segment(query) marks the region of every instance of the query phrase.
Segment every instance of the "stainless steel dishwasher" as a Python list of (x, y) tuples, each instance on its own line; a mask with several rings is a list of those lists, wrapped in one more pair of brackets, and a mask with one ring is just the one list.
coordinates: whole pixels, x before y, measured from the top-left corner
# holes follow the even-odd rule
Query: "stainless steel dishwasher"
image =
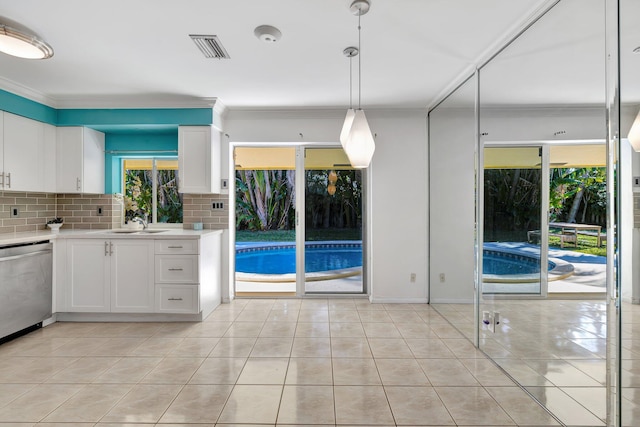
[(52, 243), (46, 242), (37, 242), (26, 244), (0, 246), (0, 342), (8, 336), (38, 324), (52, 315)]

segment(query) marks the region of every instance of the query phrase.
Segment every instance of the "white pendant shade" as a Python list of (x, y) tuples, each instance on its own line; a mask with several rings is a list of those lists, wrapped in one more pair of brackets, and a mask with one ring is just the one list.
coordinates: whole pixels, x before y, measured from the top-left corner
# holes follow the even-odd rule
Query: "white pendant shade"
[(348, 135), (346, 147), (344, 148), (347, 155), (353, 168), (359, 169), (368, 167), (372, 159), (375, 149), (374, 139), (368, 124), (365, 114), (363, 110), (356, 110), (351, 128)]
[(345, 119), (340, 136), (340, 141), (344, 150), (346, 151), (346, 147), (349, 133), (351, 129), (355, 115), (355, 110), (351, 108), (347, 110)]
[(633, 148), (635, 152), (640, 152), (640, 110), (628, 134), (628, 139)]

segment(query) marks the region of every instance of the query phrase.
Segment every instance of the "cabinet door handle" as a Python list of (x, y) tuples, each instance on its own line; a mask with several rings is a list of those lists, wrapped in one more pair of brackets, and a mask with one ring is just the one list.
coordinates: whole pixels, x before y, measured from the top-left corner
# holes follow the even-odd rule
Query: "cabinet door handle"
[(183, 268), (170, 268), (167, 270), (172, 271), (183, 271)]
[(173, 249), (181, 249), (184, 247), (182, 246), (168, 246), (168, 248)]
[(182, 298), (175, 298), (171, 297), (173, 298), (168, 298), (169, 301), (181, 301), (184, 299)]
[(109, 256), (110, 254), (110, 256), (113, 255), (113, 244), (111, 241), (109, 244), (110, 250)]
[(11, 173), (7, 173), (6, 176), (6, 181), (7, 179), (6, 186), (7, 188), (11, 188)]
[(109, 252), (108, 247), (109, 242), (105, 241), (104, 243), (105, 247), (105, 256), (109, 256)]
[(81, 181), (79, 177), (78, 176), (77, 181), (76, 189), (79, 191), (81, 190)]

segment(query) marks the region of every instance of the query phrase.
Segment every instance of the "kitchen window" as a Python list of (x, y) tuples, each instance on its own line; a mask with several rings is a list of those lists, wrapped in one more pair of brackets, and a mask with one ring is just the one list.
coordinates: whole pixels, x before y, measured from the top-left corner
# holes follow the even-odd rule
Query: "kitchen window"
[(178, 193), (178, 158), (133, 158), (123, 160), (123, 182), (125, 211), (124, 216), (125, 222), (136, 217), (144, 219), (150, 224), (181, 224), (183, 220), (183, 199), (182, 194)]

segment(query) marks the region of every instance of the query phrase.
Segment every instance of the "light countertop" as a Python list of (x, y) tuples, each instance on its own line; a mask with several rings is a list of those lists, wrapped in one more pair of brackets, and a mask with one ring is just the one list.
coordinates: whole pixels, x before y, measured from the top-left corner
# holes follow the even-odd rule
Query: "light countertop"
[(128, 238), (143, 239), (198, 239), (204, 236), (222, 233), (222, 230), (196, 230), (174, 229), (165, 230), (161, 232), (147, 232), (142, 230), (134, 232), (122, 232), (122, 229), (104, 230), (66, 230), (62, 229), (57, 233), (53, 233), (48, 230), (43, 230), (31, 232), (7, 233), (0, 234), (0, 245), (7, 245), (25, 243), (47, 240), (75, 238), (84, 239), (124, 239)]

